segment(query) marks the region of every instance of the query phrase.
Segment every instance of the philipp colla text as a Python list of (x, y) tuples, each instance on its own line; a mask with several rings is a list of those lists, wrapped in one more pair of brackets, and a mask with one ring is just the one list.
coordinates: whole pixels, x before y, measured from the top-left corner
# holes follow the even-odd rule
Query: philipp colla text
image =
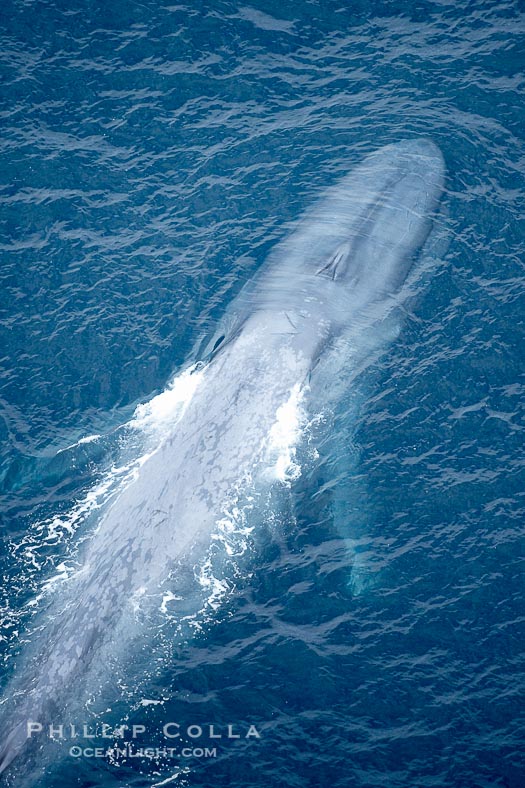
[(228, 740), (261, 738), (261, 734), (253, 723), (243, 727), (232, 723), (224, 725), (208, 724), (196, 724), (184, 725), (174, 722), (166, 722), (160, 729), (152, 731), (142, 724), (124, 725), (116, 727), (103, 723), (95, 726), (86, 724), (67, 724), (53, 723), (46, 725), (33, 721), (28, 721), (26, 729), (28, 739), (44, 736), (52, 740), (107, 739), (137, 739), (146, 734), (150, 735), (154, 733), (162, 735), (166, 739), (172, 740), (181, 739), (207, 739), (214, 740), (223, 739)]

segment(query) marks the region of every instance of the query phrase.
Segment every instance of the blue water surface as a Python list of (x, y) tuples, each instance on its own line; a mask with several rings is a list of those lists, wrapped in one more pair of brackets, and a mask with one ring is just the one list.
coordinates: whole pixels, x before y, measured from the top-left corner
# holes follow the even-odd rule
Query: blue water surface
[[(196, 744), (218, 748), (215, 756), (162, 761), (59, 758), (40, 780), (41, 788), (169, 785), (230, 788), (524, 788), (523, 745), (523, 461), (524, 43), (524, 5), (518, 1), (268, 0), (181, 3), (157, 0), (2, 0), (1, 21), (1, 374), (0, 467), (2, 535), (1, 650), (3, 683), (11, 674), (43, 587), (67, 563), (85, 523), (69, 515), (120, 459), (121, 429), (138, 405), (161, 391), (277, 241), (317, 194), (374, 149), (405, 138), (430, 137), (442, 149), (448, 170), (442, 217), (449, 241), (421, 298), (405, 318), (402, 333), (360, 383), (361, 408), (342, 407), (340, 428), (349, 439), (348, 507), (369, 576), (359, 594), (348, 586), (348, 564), (332, 523), (331, 462), (312, 463), (296, 485), (294, 518), (277, 534), (262, 537), (228, 600), (193, 638), (172, 644), (148, 689), (149, 705), (135, 704), (128, 718), (148, 728), (142, 744), (162, 744), (158, 731), (166, 721), (245, 731), (253, 723), (262, 737), (211, 741), (207, 732)], [(68, 527), (40, 527), (56, 518)]]

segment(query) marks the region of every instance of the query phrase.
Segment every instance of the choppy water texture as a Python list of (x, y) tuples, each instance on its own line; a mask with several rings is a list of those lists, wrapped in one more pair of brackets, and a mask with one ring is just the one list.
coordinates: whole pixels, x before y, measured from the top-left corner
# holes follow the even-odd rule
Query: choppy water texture
[[(0, 10), (2, 31), (1, 326), (2, 653), (4, 682), (10, 674), (32, 618), (75, 565), (78, 540), (88, 536), (98, 511), (165, 431), (182, 395), (168, 391), (149, 406), (135, 407), (160, 392), (293, 221), (318, 193), (372, 150), (405, 137), (429, 136), (443, 149), (448, 173), (443, 211), (450, 242), (422, 297), (407, 317), (401, 336), (360, 382), (360, 409), (348, 394), (335, 447), (310, 445), (301, 476), (293, 484), (294, 513), (274, 509), (280, 524), (255, 537), (244, 515), (231, 548), (243, 555), (238, 576), (211, 579), (229, 591), (183, 639), (169, 617), (156, 649), (146, 696), (119, 676), (131, 720), (149, 728), (142, 745), (164, 744), (158, 730), (165, 721), (261, 729), (261, 740), (199, 741), (217, 747), (217, 756), (160, 763), (132, 759), (121, 765), (60, 756), (40, 786), (228, 786), (520, 788), (525, 785), (523, 758), (523, 576), (519, 563), (523, 532), (522, 486), (524, 117), (523, 7), (518, 2), (288, 2), (173, 4), (158, 2), (5, 2)], [(367, 572), (360, 594), (349, 588), (346, 554), (332, 526), (334, 463), (347, 450), (347, 517)], [(115, 724), (123, 711), (112, 709), (103, 720)]]

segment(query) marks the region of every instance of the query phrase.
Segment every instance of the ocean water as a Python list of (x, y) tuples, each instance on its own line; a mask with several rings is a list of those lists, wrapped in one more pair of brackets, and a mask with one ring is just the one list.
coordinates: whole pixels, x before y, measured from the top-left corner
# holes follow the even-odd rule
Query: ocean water
[[(356, 382), (316, 448), (314, 425), (288, 490), (289, 508), (270, 510), (281, 526), (254, 534), (248, 514), (234, 538), (233, 575), (215, 579), (205, 613), (181, 636), (169, 617), (153, 646), (137, 660), (148, 680), (141, 685), (125, 673), (114, 677), (126, 702), (104, 714), (103, 721), (144, 725), (140, 746), (165, 746), (164, 723), (178, 723), (189, 752), (170, 759), (74, 757), (68, 748), (93, 741), (60, 742), (37, 784), (43, 788), (137, 786), (343, 788), (524, 788), (523, 693), (523, 452), (524, 52), (524, 6), (519, 2), (276, 0), (180, 4), (151, 0), (4, 0), (0, 9), (2, 106), (0, 210), (1, 388), (1, 675), (4, 688), (25, 648), (38, 648), (38, 614), (78, 565), (79, 543), (88, 539), (100, 513), (165, 433), (188, 394), (183, 370), (198, 343), (312, 199), (368, 153), (387, 143), (424, 135), (440, 146), (448, 168), (441, 220), (447, 237), (425, 289), (406, 315), (401, 334)], [(332, 524), (336, 463), (343, 461), (348, 530), (363, 568), (362, 584), (348, 586), (348, 555)], [(188, 735), (187, 726), (202, 726), (202, 737)], [(261, 734), (245, 739), (250, 724)], [(16, 768), (6, 784), (18, 785)], [(210, 738), (210, 723), (223, 739)]]

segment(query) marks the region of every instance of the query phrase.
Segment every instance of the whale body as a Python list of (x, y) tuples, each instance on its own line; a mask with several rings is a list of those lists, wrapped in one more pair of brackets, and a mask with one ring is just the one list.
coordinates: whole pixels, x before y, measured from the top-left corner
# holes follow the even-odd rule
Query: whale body
[(97, 664), (117, 647), (124, 651), (129, 645), (122, 622), (129, 599), (155, 593), (177, 566), (207, 547), (215, 523), (221, 517), (232, 490), (248, 478), (257, 480), (265, 468), (268, 439), (278, 414), (293, 394), (309, 383), (314, 388), (317, 365), (343, 336), (350, 336), (349, 345), (367, 347), (368, 338), (393, 307), (429, 235), (442, 194), (445, 170), (441, 151), (430, 141), (417, 139), (389, 145), (369, 155), (345, 177), (326, 192), (285, 240), (278, 244), (251, 284), (241, 291), (217, 333), (202, 350), (198, 386), (178, 423), (141, 467), (139, 473), (110, 506), (86, 544), (82, 568), (65, 583), (39, 632), (38, 658), (22, 659), (6, 692), (0, 736), (0, 772), (4, 771), (27, 744), (27, 722), (46, 724), (59, 718), (75, 693), (87, 692), (85, 676), (96, 676)]

